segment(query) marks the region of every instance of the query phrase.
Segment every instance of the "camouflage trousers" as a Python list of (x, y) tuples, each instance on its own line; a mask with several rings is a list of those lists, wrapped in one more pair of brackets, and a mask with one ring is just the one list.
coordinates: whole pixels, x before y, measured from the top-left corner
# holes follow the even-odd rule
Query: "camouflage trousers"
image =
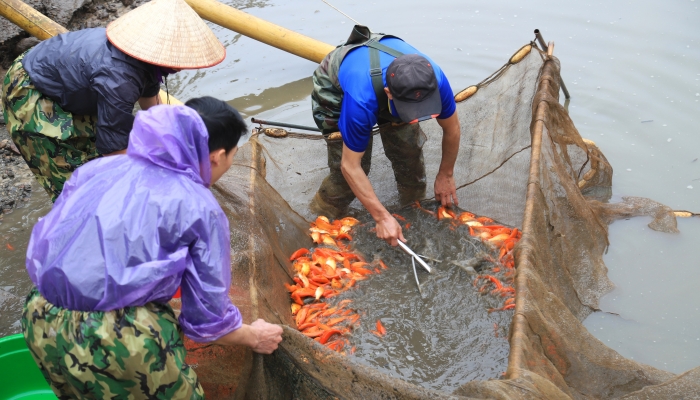
[(95, 144), (96, 116), (79, 116), (63, 110), (61, 106), (45, 96), (35, 88), (21, 62), (26, 53), (19, 56), (12, 64), (3, 81), (1, 94), (3, 107), (3, 114), (12, 139), (35, 176), (54, 201), (61, 192), (64, 184), (75, 169), (92, 159), (99, 157)]
[(203, 391), (195, 372), (185, 362), (186, 351), (183, 343), (181, 330), (169, 305), (152, 303), (139, 307), (129, 307), (108, 312), (84, 312), (67, 310), (50, 303), (34, 288), (27, 297), (21, 323), (26, 342), (43, 375), (59, 399), (204, 399)]
[[(380, 129), (380, 135), (386, 156), (390, 160), (396, 181), (401, 205), (405, 205), (417, 199), (424, 197), (426, 188), (426, 176), (422, 148), (426, 138), (419, 124), (407, 124), (396, 126), (389, 124), (381, 124)], [(324, 179), (313, 200), (311, 207), (313, 212), (331, 217), (338, 217), (344, 215), (355, 196), (341, 172), (341, 161), (343, 145), (342, 140), (327, 140), (329, 175)], [(370, 173), (373, 142), (371, 137), (369, 144), (361, 160), (361, 165), (366, 175)]]

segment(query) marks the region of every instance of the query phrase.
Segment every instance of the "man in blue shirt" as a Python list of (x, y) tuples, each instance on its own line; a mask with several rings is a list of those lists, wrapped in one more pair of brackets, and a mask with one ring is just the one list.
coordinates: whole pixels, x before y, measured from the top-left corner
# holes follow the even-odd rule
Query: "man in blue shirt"
[[(315, 122), (327, 137), (330, 174), (323, 182), (311, 205), (314, 211), (330, 214), (342, 214), (356, 196), (376, 221), (377, 236), (396, 247), (398, 239), (404, 241), (400, 225), (379, 201), (367, 176), (370, 167), (373, 126), (378, 124), (385, 152), (392, 164), (403, 203), (423, 196), (425, 189), (425, 170), (421, 151), (424, 135), (417, 122), (435, 117), (443, 130), (442, 158), (434, 187), (436, 199), (446, 206), (457, 202), (453, 172), (459, 146), (460, 130), (453, 93), (448, 81), (441, 69), (425, 55), (396, 37), (370, 33), (366, 27), (355, 26), (353, 33), (345, 44), (335, 49), (320, 64), (313, 77), (312, 106)], [(339, 131), (342, 140), (333, 139), (338, 136)]]

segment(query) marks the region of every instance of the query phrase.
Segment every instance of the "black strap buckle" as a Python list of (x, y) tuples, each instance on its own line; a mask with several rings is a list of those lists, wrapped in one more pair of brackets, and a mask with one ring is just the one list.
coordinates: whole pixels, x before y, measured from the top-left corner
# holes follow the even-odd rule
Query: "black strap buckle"
[(380, 68), (371, 68), (370, 71), (370, 76), (374, 76), (381, 75), (382, 73), (382, 69)]

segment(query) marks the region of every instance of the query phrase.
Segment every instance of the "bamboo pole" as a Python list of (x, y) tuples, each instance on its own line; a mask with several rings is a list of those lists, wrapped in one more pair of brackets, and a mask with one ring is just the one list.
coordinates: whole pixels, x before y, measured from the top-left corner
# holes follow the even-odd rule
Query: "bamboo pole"
[[(20, 0), (0, 0), (0, 16), (4, 17), (38, 39), (45, 40), (57, 35), (68, 32), (68, 30)], [(166, 93), (161, 90), (158, 95), (162, 104), (166, 103)], [(172, 96), (169, 96), (170, 104), (184, 104), (180, 101)]]
[[(535, 29), (534, 32), (536, 38), (542, 48), (543, 51), (547, 49), (544, 39), (539, 29)], [(564, 83), (563, 78), (560, 77), (560, 86), (562, 90), (564, 93), (566, 99), (568, 100), (570, 99), (570, 95), (566, 86)]]
[(185, 0), (202, 18), (216, 24), (277, 48), (314, 62), (320, 63), (327, 54), (334, 49), (334, 46), (287, 29), (213, 0)]
[(59, 34), (68, 32), (68, 30), (37, 11), (28, 5), (18, 0), (0, 0), (0, 14), (7, 19), (38, 39), (43, 40), (50, 38)]

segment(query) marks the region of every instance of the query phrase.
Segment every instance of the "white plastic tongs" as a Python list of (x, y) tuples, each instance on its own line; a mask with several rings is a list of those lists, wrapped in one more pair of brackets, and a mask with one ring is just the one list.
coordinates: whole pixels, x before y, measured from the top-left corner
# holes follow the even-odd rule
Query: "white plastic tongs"
[(419, 256), (414, 252), (405, 244), (402, 241), (398, 240), (398, 243), (401, 248), (408, 254), (412, 256), (412, 258), (425, 268), (428, 273), (432, 273), (432, 270), (430, 266)]
[(421, 288), (416, 269), (416, 260), (426, 269), (428, 273), (432, 273), (432, 269), (422, 259), (406, 245), (401, 241), (399, 239), (398, 243), (401, 248), (408, 254), (411, 256), (413, 270), (415, 279), (420, 293), (422, 294)]

